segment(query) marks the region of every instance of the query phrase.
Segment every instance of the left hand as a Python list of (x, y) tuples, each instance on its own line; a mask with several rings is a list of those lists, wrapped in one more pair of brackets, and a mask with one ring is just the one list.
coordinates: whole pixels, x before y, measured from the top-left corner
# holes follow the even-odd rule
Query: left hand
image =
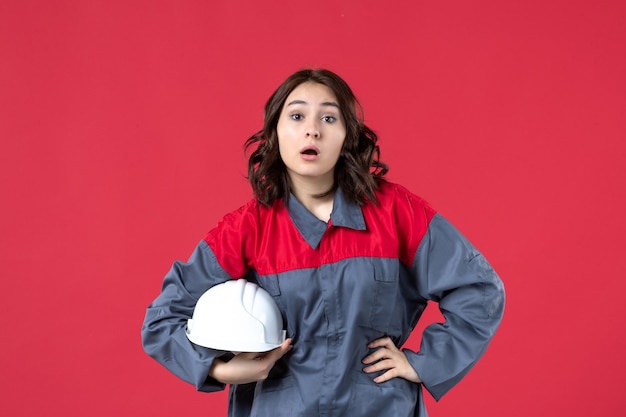
[(422, 381), (417, 373), (408, 360), (404, 352), (400, 351), (395, 345), (390, 337), (384, 337), (367, 344), (370, 349), (378, 348), (377, 350), (364, 358), (361, 363), (369, 365), (362, 370), (366, 373), (370, 373), (387, 370), (384, 373), (373, 379), (374, 382), (381, 383), (396, 377), (400, 377), (412, 382), (421, 383)]

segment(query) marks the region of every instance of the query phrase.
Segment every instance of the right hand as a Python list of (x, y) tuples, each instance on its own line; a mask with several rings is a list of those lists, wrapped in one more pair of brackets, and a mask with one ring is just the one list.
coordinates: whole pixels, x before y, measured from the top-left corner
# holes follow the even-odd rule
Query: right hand
[(282, 345), (270, 351), (261, 353), (249, 352), (241, 352), (229, 361), (225, 362), (217, 358), (214, 360), (208, 375), (219, 382), (225, 384), (242, 384), (265, 380), (268, 376), (270, 371), (276, 362), (289, 351), (293, 348), (291, 344), (292, 339), (286, 339)]

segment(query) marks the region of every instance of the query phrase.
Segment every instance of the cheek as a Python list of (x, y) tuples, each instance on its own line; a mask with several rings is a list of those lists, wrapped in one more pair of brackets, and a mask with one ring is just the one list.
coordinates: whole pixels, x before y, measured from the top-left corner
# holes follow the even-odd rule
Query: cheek
[(283, 148), (283, 147), (286, 142), (286, 135), (283, 130), (277, 129), (277, 134), (276, 132), (277, 139), (277, 143), (279, 147), (279, 148)]
[(279, 133), (277, 134), (278, 138), (277, 142), (278, 148), (278, 152), (280, 156), (281, 159), (284, 160), (286, 156), (293, 152), (293, 146), (290, 146), (290, 142), (286, 136)]
[(335, 140), (335, 146), (337, 150), (337, 151), (341, 151), (345, 143), (346, 137), (346, 135), (345, 130), (344, 132), (340, 132), (336, 135)]
[(286, 135), (284, 127), (282, 127), (279, 123), (276, 129), (277, 144), (279, 148), (279, 150), (283, 150)]
[(289, 139), (294, 137), (295, 131), (294, 133), (294, 128), (288, 124), (284, 124), (278, 123), (276, 130), (277, 135), (279, 142), (287, 142)]

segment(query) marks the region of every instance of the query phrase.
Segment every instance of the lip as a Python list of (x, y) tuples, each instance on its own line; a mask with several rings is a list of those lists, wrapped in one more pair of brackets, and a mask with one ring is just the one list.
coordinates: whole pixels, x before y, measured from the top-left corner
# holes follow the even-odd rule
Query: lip
[[(319, 159), (318, 158), (320, 154), (320, 150), (314, 145), (307, 145), (300, 149), (300, 154), (302, 159), (309, 161), (313, 161), (317, 159)], [(315, 152), (315, 154), (309, 154), (304, 152), (311, 150)]]

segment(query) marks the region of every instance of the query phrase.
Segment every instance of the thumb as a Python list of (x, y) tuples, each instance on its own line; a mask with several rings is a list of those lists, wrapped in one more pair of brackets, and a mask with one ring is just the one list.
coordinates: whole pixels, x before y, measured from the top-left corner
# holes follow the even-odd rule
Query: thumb
[(268, 357), (268, 359), (275, 361), (279, 359), (292, 349), (292, 344), (291, 346), (292, 339), (288, 337), (281, 345), (269, 352)]

